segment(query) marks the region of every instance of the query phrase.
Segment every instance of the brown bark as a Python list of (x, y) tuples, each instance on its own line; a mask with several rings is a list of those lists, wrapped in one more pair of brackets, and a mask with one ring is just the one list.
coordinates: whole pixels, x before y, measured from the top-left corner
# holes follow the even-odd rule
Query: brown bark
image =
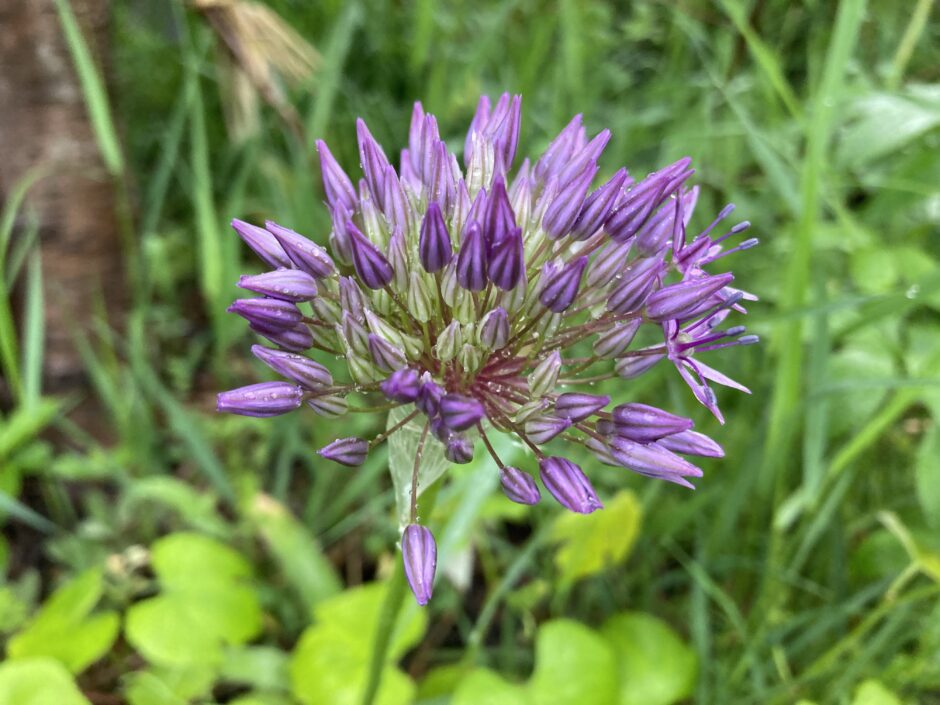
[[(102, 165), (76, 73), (52, 0), (0, 0), (0, 199), (5, 198), (29, 169), (42, 164), (49, 172), (31, 190), (26, 203), (39, 218), (44, 282), (46, 332), (45, 381), (46, 391), (62, 391), (83, 382), (83, 369), (73, 341), (73, 333), (88, 326), (101, 296), (112, 306), (122, 300), (122, 258), (116, 221), (113, 182)], [(106, 56), (108, 0), (70, 0), (86, 39), (100, 64)]]

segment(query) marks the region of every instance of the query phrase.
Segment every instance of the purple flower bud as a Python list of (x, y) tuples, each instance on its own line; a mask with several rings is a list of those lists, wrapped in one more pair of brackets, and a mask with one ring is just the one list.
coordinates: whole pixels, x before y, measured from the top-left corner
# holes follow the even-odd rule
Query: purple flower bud
[(582, 274), (588, 262), (588, 256), (581, 256), (565, 266), (552, 277), (547, 274), (548, 270), (543, 268), (543, 288), (539, 296), (540, 302), (555, 313), (559, 313), (570, 307), (577, 295)]
[(470, 207), (461, 235), (461, 242), (466, 239), (467, 233), (471, 224), (483, 222), (487, 207), (487, 196), (485, 190), (481, 189), (477, 193)]
[(487, 281), (487, 260), (486, 245), (480, 228), (477, 223), (471, 223), (457, 256), (456, 273), (458, 283), (465, 289), (471, 291), (480, 291), (485, 288)]
[(657, 322), (668, 320), (687, 320), (713, 307), (717, 303), (712, 297), (734, 279), (731, 273), (690, 279), (668, 286), (650, 295), (646, 305), (647, 318)]
[(544, 457), (539, 462), (541, 479), (543, 484), (560, 504), (575, 513), (588, 514), (603, 507), (588, 479), (579, 466), (562, 457)]
[(500, 481), (505, 495), (512, 501), (520, 504), (533, 505), (539, 502), (541, 495), (535, 481), (530, 474), (511, 466), (505, 466), (500, 469)]
[(601, 227), (613, 208), (614, 203), (627, 178), (627, 170), (622, 168), (616, 172), (612, 178), (588, 196), (572, 229), (572, 236), (578, 240), (587, 239)]
[(586, 277), (587, 285), (591, 288), (605, 286), (624, 271), (624, 265), (632, 247), (632, 241), (621, 243), (611, 241), (597, 253), (588, 270)]
[(351, 242), (345, 226), (348, 219), (352, 214), (343, 207), (339, 206), (330, 210), (332, 229), (328, 237), (330, 246), (334, 254), (341, 263), (347, 265), (351, 264), (352, 258)]
[(330, 372), (321, 364), (302, 355), (268, 348), (258, 345), (253, 345), (251, 350), (254, 355), (276, 372), (307, 389), (312, 390), (330, 386), (334, 383)]
[(380, 388), (387, 398), (393, 401), (404, 403), (414, 402), (417, 398), (419, 393), (420, 387), (419, 377), (417, 371), (409, 368), (404, 368), (395, 371), (384, 381), (380, 384)]
[(473, 426), (485, 416), (484, 406), (476, 399), (455, 393), (451, 393), (443, 396), (440, 401), (440, 413), (446, 426), (455, 431), (463, 431)]
[(425, 121), (426, 114), (419, 100), (414, 103), (409, 129), (409, 151), (411, 156), (417, 155), (419, 150)]
[(342, 313), (341, 322), (339, 329), (349, 346), (356, 352), (363, 355), (369, 351), (368, 332), (363, 324), (358, 321), (349, 312), (344, 310)]
[(350, 437), (335, 440), (316, 452), (324, 458), (345, 466), (354, 467), (361, 466), (366, 460), (369, 449), (368, 441), (355, 437)]
[(455, 159), (448, 150), (445, 142), (439, 140), (434, 151), (434, 159), (432, 163), (432, 170), (431, 179), (428, 185), (428, 201), (438, 201), (448, 213), (455, 197), (456, 187), (455, 173), (457, 169)]
[(687, 461), (655, 443), (645, 444), (623, 437), (616, 436), (610, 440), (611, 451), (617, 462), (628, 469), (643, 475), (666, 480), (689, 486), (687, 481), (682, 480), (683, 476), (702, 477), (702, 471)]
[(605, 228), (613, 240), (623, 242), (637, 233), (660, 203), (666, 193), (664, 189), (666, 185), (661, 177), (654, 175), (649, 177), (627, 193), (625, 202), (614, 212), (610, 215), (605, 223)]
[(451, 260), (453, 256), (453, 251), (449, 233), (438, 203), (433, 201), (429, 205), (421, 226), (419, 242), (419, 257), (422, 265), (427, 272), (434, 273), (445, 267)]
[(371, 289), (382, 289), (392, 280), (394, 273), (390, 263), (377, 247), (349, 220), (346, 224), (346, 229), (350, 237), (353, 263), (360, 280)]
[(510, 330), (508, 314), (505, 309), (501, 307), (497, 307), (483, 316), (480, 326), (480, 341), (482, 345), (486, 350), (491, 351), (502, 349), (508, 342)]
[(322, 278), (330, 276), (336, 267), (326, 250), (302, 235), (271, 221), (266, 221), (266, 227), (277, 240), (295, 265), (317, 278)]
[(270, 297), (286, 301), (295, 302), (307, 301), (316, 297), (318, 292), (315, 279), (307, 272), (297, 269), (278, 269), (278, 270), (257, 275), (243, 275), (238, 282), (238, 287)]
[(491, 105), (489, 97), (485, 95), (481, 95), (477, 108), (473, 117), (465, 139), (464, 150), (464, 162), (465, 166), (469, 166), (471, 159), (473, 143), (473, 135), (482, 133), (488, 122), (489, 118)]
[(293, 352), (302, 352), (312, 347), (314, 341), (309, 329), (302, 323), (290, 328), (285, 329), (253, 323), (249, 323), (250, 329), (266, 338), (271, 342), (280, 347)]
[(658, 408), (638, 403), (627, 403), (615, 407), (613, 411), (613, 419), (616, 425), (617, 435), (635, 441), (644, 443), (655, 440), (677, 433), (691, 429), (694, 424), (691, 420), (671, 414)]
[(316, 413), (321, 416), (329, 418), (333, 418), (341, 416), (347, 412), (348, 408), (348, 403), (345, 397), (337, 394), (330, 394), (328, 395), (316, 396), (310, 399), (305, 403)]
[(447, 439), (445, 446), (445, 457), (451, 462), (457, 464), (466, 464), (472, 461), (474, 453), (473, 444), (463, 435), (454, 434)]
[(604, 408), (610, 401), (610, 397), (606, 395), (595, 395), (583, 393), (564, 393), (559, 396), (555, 403), (555, 411), (557, 415), (575, 422), (581, 421)]
[(579, 140), (583, 138), (582, 116), (578, 113), (550, 144), (536, 164), (534, 170), (536, 178), (544, 182), (557, 173), (566, 165), (579, 145)]
[(577, 178), (591, 162), (595, 162), (599, 159), (611, 136), (610, 130), (604, 129), (579, 151), (561, 170), (558, 175), (558, 182), (561, 186), (565, 186)]
[(723, 458), (725, 454), (720, 445), (704, 434), (689, 430), (664, 437), (658, 440), (657, 444), (675, 453), (700, 456), (704, 457)]
[(365, 179), (373, 196), (382, 208), (384, 207), (385, 175), (389, 162), (382, 148), (373, 137), (362, 119), (358, 118), (356, 122), (360, 161)]
[(447, 428), (440, 416), (437, 416), (430, 418), (429, 423), (430, 430), (433, 436), (438, 439), (441, 443), (446, 444), (451, 437), (455, 435), (454, 432)]
[(597, 171), (597, 164), (592, 162), (578, 175), (560, 189), (546, 211), (542, 221), (542, 226), (548, 236), (552, 239), (558, 239), (568, 234), (580, 212), (586, 195), (592, 181)]
[(589, 437), (585, 440), (585, 444), (597, 460), (606, 465), (616, 467), (622, 467), (620, 463), (616, 460), (611, 449), (607, 443), (594, 437)]
[(540, 415), (526, 421), (525, 426), (525, 433), (532, 442), (538, 445), (547, 443), (566, 430), (571, 427), (573, 423), (571, 419), (548, 415)]
[(227, 311), (241, 316), (251, 323), (273, 330), (285, 330), (293, 327), (302, 320), (302, 314), (295, 304), (278, 299), (258, 298), (256, 299), (237, 299), (228, 307)]
[(416, 402), (416, 407), (422, 412), (430, 417), (437, 416), (440, 410), (440, 404), (445, 394), (444, 389), (432, 381), (429, 374), (426, 373), (421, 376), (421, 385)]
[(368, 345), (369, 351), (377, 367), (384, 372), (391, 372), (403, 368), (407, 363), (404, 352), (384, 339), (374, 334), (368, 334)]
[(357, 195), (351, 181), (335, 159), (325, 143), (321, 140), (317, 140), (316, 145), (319, 157), (325, 194), (331, 207), (340, 205), (348, 212), (354, 212), (358, 205)]
[(666, 356), (662, 355), (636, 355), (619, 359), (615, 363), (615, 370), (618, 375), (625, 379), (632, 379), (637, 377), (649, 370), (658, 362)]
[(275, 237), (266, 230), (243, 221), (233, 218), (231, 225), (246, 244), (257, 254), (260, 259), (270, 266), (275, 267), (290, 267), (294, 265)]
[(618, 324), (598, 335), (593, 347), (594, 354), (602, 358), (615, 358), (623, 354), (629, 347), (642, 323), (639, 317), (622, 323)]
[(516, 227), (515, 217), (508, 196), (503, 179), (498, 177), (487, 197), (482, 229), (484, 239), (491, 248), (508, 236)]
[(496, 149), (497, 159), (501, 159), (502, 172), (508, 172), (512, 166), (519, 140), (521, 117), (521, 95), (514, 95), (511, 100), (506, 118), (498, 124), (494, 131), (494, 145)]
[(662, 257), (652, 257), (635, 262), (625, 269), (621, 279), (612, 290), (606, 304), (610, 311), (616, 313), (626, 313), (640, 309), (645, 300), (659, 283), (663, 275), (664, 267)]
[(346, 311), (358, 321), (362, 323), (365, 319), (365, 299), (360, 288), (353, 278), (349, 277), (340, 277), (339, 282), (339, 296), (341, 308)]
[(488, 276), (497, 287), (505, 291), (512, 291), (525, 276), (525, 254), (521, 228), (514, 228), (504, 237), (490, 246), (489, 251)]
[(263, 382), (220, 393), (217, 396), (217, 411), (255, 417), (274, 417), (295, 410), (302, 404), (303, 391), (299, 386), (285, 382)]
[(405, 233), (410, 230), (411, 218), (411, 210), (406, 196), (394, 167), (389, 164), (386, 168), (384, 180), (383, 211), (389, 224), (393, 228), (398, 227)]
[(402, 539), (402, 549), (404, 566), (407, 579), (418, 604), (422, 606), (427, 604), (432, 595), (434, 579), (437, 561), (437, 548), (431, 531), (422, 525), (412, 524), (406, 527)]

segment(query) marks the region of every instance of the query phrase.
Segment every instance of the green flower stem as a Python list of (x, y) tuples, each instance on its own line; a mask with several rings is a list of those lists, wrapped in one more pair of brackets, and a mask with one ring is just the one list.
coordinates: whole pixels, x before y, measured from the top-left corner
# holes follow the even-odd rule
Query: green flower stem
[[(395, 563), (395, 568), (387, 583), (387, 591), (379, 614), (374, 645), (370, 661), (365, 690), (363, 694), (362, 705), (374, 705), (388, 657), (389, 649), (401, 609), (407, 595), (406, 580), (403, 562), (399, 558)], [(434, 506), (440, 483), (434, 482), (422, 495), (422, 507), (429, 517)]]

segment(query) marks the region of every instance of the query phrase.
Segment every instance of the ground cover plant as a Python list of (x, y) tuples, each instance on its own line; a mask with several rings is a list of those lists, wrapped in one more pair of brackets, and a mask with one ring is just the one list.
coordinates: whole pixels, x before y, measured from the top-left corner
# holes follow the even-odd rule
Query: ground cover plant
[[(44, 174), (40, 163), (4, 195), (0, 229), (0, 359), (5, 397), (0, 432), (0, 635), (0, 703), (311, 705), (315, 703), (927, 703), (940, 700), (940, 443), (938, 437), (940, 351), (938, 27), (931, 2), (595, 2), (512, 0), (488, 3), (113, 3), (110, 70), (104, 71), (67, 1), (54, 4), (125, 228), (125, 312), (73, 331), (91, 391), (52, 393), (43, 374), (47, 290), (41, 237), (29, 193)], [(531, 507), (506, 500), (491, 456), (479, 442), (467, 463), (447, 464), (446, 482), (430, 483), (419, 523), (433, 532), (438, 556), (433, 598), (420, 608), (410, 593), (399, 549), (402, 493), (388, 469), (413, 465), (423, 428), (407, 427), (349, 468), (316, 454), (338, 438), (373, 438), (395, 422), (357, 391), (339, 418), (319, 418), (308, 409), (263, 420), (216, 413), (216, 392), (275, 377), (245, 351), (262, 342), (226, 309), (239, 296), (238, 277), (267, 271), (229, 227), (229, 220), (283, 223), (325, 247), (332, 227), (315, 141), (322, 138), (356, 182), (360, 160), (354, 124), (360, 116), (394, 163), (406, 143), (415, 100), (436, 117), (442, 143), (459, 154), (480, 96), (522, 95), (518, 154), (539, 155), (577, 112), (590, 135), (611, 130), (591, 190), (627, 169), (635, 180), (691, 154), (700, 193), (688, 232), (699, 233), (730, 200), (762, 245), (733, 260), (735, 282), (761, 298), (748, 304), (749, 328), (763, 342), (721, 350), (718, 366), (753, 392), (720, 396), (725, 426), (697, 402), (672, 366), (656, 365), (637, 379), (598, 379), (588, 394), (670, 410), (721, 442), (726, 458), (702, 460), (694, 491), (599, 463), (587, 449), (564, 445), (564, 455), (585, 470), (604, 509), (580, 516), (545, 500)], [(506, 466), (536, 468), (530, 447), (495, 434), (492, 449)], [(71, 420), (82, 398), (98, 408), (94, 432)], [(317, 357), (326, 375), (343, 380), (348, 359), (334, 354)]]

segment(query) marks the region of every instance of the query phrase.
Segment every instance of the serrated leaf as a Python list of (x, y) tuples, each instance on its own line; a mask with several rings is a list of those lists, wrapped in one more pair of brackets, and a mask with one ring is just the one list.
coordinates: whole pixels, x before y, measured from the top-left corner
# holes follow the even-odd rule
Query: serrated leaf
[(585, 515), (566, 513), (558, 515), (552, 530), (552, 538), (563, 543), (554, 556), (563, 583), (571, 582), (601, 571), (626, 559), (637, 537), (641, 522), (642, 508), (634, 493), (625, 489), (605, 504), (604, 510)]
[(694, 689), (697, 673), (697, 659), (693, 650), (679, 638), (669, 626), (657, 618), (642, 613), (626, 612), (611, 617), (603, 626), (600, 631), (615, 654), (620, 681), (619, 705), (669, 705), (689, 697)]
[(44, 658), (19, 659), (0, 663), (0, 705), (91, 705), (78, 688), (63, 665), (54, 659)]
[[(400, 526), (410, 523), (411, 487), (417, 451), (426, 422), (423, 414), (415, 418), (423, 421), (413, 420), (392, 435), (388, 441), (389, 469), (393, 482)], [(418, 475), (418, 497), (442, 475), (449, 465), (449, 461), (445, 458), (443, 445), (428, 432), (424, 445)], [(394, 408), (388, 414), (387, 429), (392, 427), (406, 418), (414, 410), (411, 405)]]

